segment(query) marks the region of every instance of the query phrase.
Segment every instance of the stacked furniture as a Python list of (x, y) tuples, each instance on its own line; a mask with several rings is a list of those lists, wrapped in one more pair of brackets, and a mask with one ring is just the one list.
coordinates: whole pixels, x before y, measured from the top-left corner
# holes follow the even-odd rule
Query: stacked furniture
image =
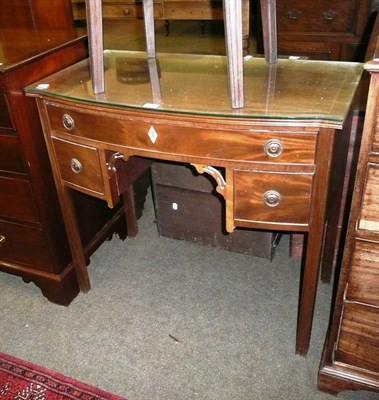
[(276, 0), (277, 10), (278, 54), (285, 55), (291, 55), (306, 56), (312, 59), (349, 61), (354, 60), (363, 60), (369, 35), (368, 22), (371, 11), (371, 0), (342, 0), (334, 3), (327, 0), (320, 0), (316, 2), (310, 2), (306, 0)]
[[(176, 20), (198, 20), (203, 22), (209, 20), (223, 20), (223, 4), (222, 0), (154, 0), (154, 15), (156, 19), (166, 21), (167, 35), (169, 31), (169, 21)], [(102, 10), (104, 19), (123, 20), (143, 18), (143, 11), (142, 0), (102, 0)], [(250, 5), (250, 0), (243, 0), (243, 29), (244, 49), (248, 50)], [(74, 19), (77, 21), (84, 21), (86, 17), (85, 0), (71, 0), (72, 4)]]
[[(373, 59), (365, 64), (365, 69), (371, 73), (371, 79), (356, 178), (353, 190), (353, 198), (336, 299), (319, 373), (318, 384), (319, 389), (335, 394), (343, 390), (370, 390), (379, 391), (379, 206), (379, 103), (378, 99), (379, 87), (379, 48), (377, 45)], [(375, 43), (379, 33), (379, 23), (377, 22), (374, 30), (376, 34)]]
[[(35, 101), (25, 96), (23, 88), (29, 84), (83, 59), (88, 56), (87, 38), (74, 30), (70, 2), (65, 0), (52, 2), (37, 0), (32, 2), (19, 0), (0, 3), (0, 56), (2, 62), (0, 69), (0, 270), (22, 277), (27, 282), (33, 281), (48, 299), (58, 304), (68, 305), (80, 291), (73, 265), (66, 232), (63, 221)], [(122, 238), (126, 236), (126, 226), (122, 207), (111, 210), (102, 202), (76, 193), (74, 197), (75, 210), (81, 215), (80, 231), (87, 258), (108, 237), (116, 230)]]

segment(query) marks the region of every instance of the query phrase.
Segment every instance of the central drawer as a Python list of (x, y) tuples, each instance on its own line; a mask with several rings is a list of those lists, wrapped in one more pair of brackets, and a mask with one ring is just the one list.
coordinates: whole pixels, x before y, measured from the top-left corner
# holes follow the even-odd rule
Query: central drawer
[[(119, 4), (115, 3), (113, 4), (109, 3), (103, 3), (102, 7), (103, 17), (104, 19), (111, 18), (109, 19), (120, 18), (128, 18), (132, 19), (139, 18), (143, 18), (143, 9), (142, 2), (138, 4), (127, 2)], [(162, 9), (162, 5), (154, 5), (154, 15), (157, 20), (163, 17)]]
[[(163, 1), (161, 2), (157, 1), (156, 3), (162, 3), (163, 11), (165, 19), (174, 19), (178, 20), (183, 19), (183, 20), (190, 19), (210, 20), (214, 19), (223, 20), (223, 8), (222, 1), (189, 1), (185, 2), (181, 1)], [(155, 7), (158, 5), (155, 3)]]
[(187, 157), (195, 156), (204, 160), (210, 159), (221, 164), (229, 160), (245, 162), (251, 162), (305, 165), (314, 165), (317, 134), (308, 132), (263, 131), (255, 130), (233, 130), (219, 129), (217, 124), (208, 123), (203, 125), (191, 123), (187, 125), (181, 121), (180, 125), (174, 123), (170, 124), (160, 122), (158, 114), (156, 118), (149, 116), (145, 118), (134, 115), (101, 115), (90, 113), (82, 113), (69, 109), (47, 105), (47, 110), (53, 135), (59, 136), (59, 132), (100, 142), (107, 142), (113, 145), (135, 150), (134, 154), (147, 156), (151, 153), (158, 153), (162, 155), (177, 155)]

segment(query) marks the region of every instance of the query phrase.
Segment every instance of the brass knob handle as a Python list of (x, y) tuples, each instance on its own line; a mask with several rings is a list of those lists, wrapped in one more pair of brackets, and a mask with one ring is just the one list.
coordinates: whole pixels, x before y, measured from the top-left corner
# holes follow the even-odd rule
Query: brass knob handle
[(270, 139), (265, 143), (264, 147), (264, 151), (267, 156), (271, 158), (276, 158), (280, 156), (283, 152), (284, 151), (284, 147), (280, 140), (276, 139)]
[(81, 162), (75, 158), (73, 158), (72, 160), (71, 158), (70, 164), (71, 170), (76, 174), (77, 174), (81, 173), (83, 168)]
[(123, 10), (123, 14), (126, 16), (130, 15), (130, 10), (126, 8), (126, 9)]
[(68, 130), (73, 130), (75, 126), (75, 123), (72, 117), (68, 114), (63, 114), (62, 119), (62, 123), (64, 127)]
[(2, 235), (0, 235), (0, 247), (5, 243), (6, 237)]
[(289, 18), (294, 20), (298, 18), (302, 13), (302, 12), (296, 9), (291, 9), (291, 10), (287, 12), (287, 14), (289, 17)]
[(275, 207), (279, 205), (281, 201), (281, 197), (280, 193), (274, 190), (268, 190), (270, 191), (266, 191), (263, 196), (263, 200), (266, 205), (270, 207)]
[(336, 17), (337, 13), (335, 10), (329, 9), (325, 11), (322, 14), (325, 19), (331, 21)]

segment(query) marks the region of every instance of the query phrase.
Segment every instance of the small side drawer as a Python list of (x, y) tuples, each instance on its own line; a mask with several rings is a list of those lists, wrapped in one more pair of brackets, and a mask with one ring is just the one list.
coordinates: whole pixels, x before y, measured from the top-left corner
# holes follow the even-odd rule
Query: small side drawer
[(372, 307), (351, 303), (345, 303), (342, 316), (338, 342), (334, 356), (335, 361), (354, 366), (354, 368), (360, 369), (361, 368), (379, 374), (379, 348), (378, 343), (379, 321), (379, 309)]
[(0, 265), (2, 261), (8, 262), (19, 263), (41, 270), (49, 270), (50, 261), (49, 252), (49, 247), (46, 242), (46, 239), (42, 231), (37, 228), (6, 222), (0, 220), (0, 235), (1, 239), (0, 248)]
[[(47, 109), (50, 123), (53, 133), (58, 132), (86, 138), (97, 141), (104, 141), (104, 132), (107, 132), (107, 141), (113, 144), (153, 153), (174, 154), (181, 156), (191, 156), (195, 154), (200, 157), (224, 161), (230, 159), (237, 161), (252, 161), (264, 163), (281, 163), (310, 165), (314, 164), (317, 135), (313, 133), (301, 132), (266, 131), (240, 130), (236, 131), (219, 129), (216, 125), (212, 128), (208, 122), (203, 127), (192, 124), (178, 126), (164, 123), (151, 117), (151, 120), (135, 115), (123, 119), (112, 116), (98, 115), (90, 113), (81, 113), (74, 110), (48, 105)], [(64, 116), (68, 116), (71, 124), (64, 123)]]
[(358, 229), (361, 229), (378, 232), (379, 234), (379, 211), (378, 213), (379, 205), (379, 164), (369, 163), (368, 165), (365, 186), (362, 197), (361, 211), (358, 222)]
[(356, 240), (355, 242), (355, 246), (348, 278), (348, 283), (346, 293), (346, 300), (365, 303), (379, 308), (379, 244), (368, 241)]
[(67, 183), (84, 192), (96, 192), (99, 194), (104, 194), (104, 186), (98, 150), (92, 147), (82, 145), (56, 138), (52, 138), (55, 153), (62, 179)]
[(21, 173), (25, 173), (25, 169), (22, 155), (19, 146), (18, 140), (17, 136), (3, 135), (0, 134), (0, 170), (11, 172)]
[(239, 221), (244, 222), (271, 224), (286, 225), (308, 225), (313, 174), (284, 173), (236, 170), (234, 173), (234, 219), (237, 226)]
[(39, 221), (37, 212), (34, 205), (32, 192), (29, 181), (5, 177), (0, 177), (0, 214), (7, 217), (21, 220), (27, 222), (37, 222)]
[(278, 32), (287, 31), (300, 33), (319, 32), (353, 32), (355, 25), (356, 2), (349, 0), (341, 0), (337, 2), (333, 2), (322, 0), (315, 2), (307, 2), (303, 0), (292, 0), (288, 1), (278, 1), (277, 6)]

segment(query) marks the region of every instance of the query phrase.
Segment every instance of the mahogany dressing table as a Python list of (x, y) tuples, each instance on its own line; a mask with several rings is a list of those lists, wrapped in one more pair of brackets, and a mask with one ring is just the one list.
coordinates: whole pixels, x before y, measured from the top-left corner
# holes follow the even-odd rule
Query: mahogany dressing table
[(104, 200), (113, 208), (126, 186), (149, 164), (143, 164), (143, 160), (160, 159), (190, 163), (201, 173), (208, 173), (216, 179), (218, 192), (225, 200), (227, 230), (232, 233), (235, 227), (242, 227), (307, 233), (306, 253), (303, 261), (297, 326), (296, 353), (306, 355), (309, 344), (320, 262), (323, 250), (334, 243), (323, 243), (328, 224), (327, 200), (335, 193), (334, 189), (342, 184), (344, 173), (343, 161), (349, 139), (349, 111), (362, 71), (362, 64), (354, 63), (280, 59), (277, 64), (267, 64), (263, 58), (244, 57), (245, 108), (234, 109), (229, 105), (227, 57), (177, 54), (157, 54), (156, 59), (147, 59), (145, 52), (118, 51), (106, 50), (104, 54), (104, 93), (93, 94), (88, 58), (26, 88), (27, 95), (36, 97), (72, 252), (79, 286), (85, 293), (91, 288), (71, 199), (72, 189)]

